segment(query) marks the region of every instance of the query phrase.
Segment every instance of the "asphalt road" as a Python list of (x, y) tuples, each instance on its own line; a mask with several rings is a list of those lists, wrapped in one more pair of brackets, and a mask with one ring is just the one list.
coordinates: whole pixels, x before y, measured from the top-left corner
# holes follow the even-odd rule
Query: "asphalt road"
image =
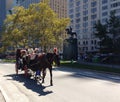
[(67, 68), (61, 68), (63, 67), (57, 68), (53, 68), (53, 86), (49, 86), (49, 73), (47, 70), (47, 75), (45, 79), (45, 84), (41, 85), (37, 85), (35, 81), (31, 79), (24, 76), (23, 73), (24, 72), (19, 72), (19, 76), (15, 74), (14, 66), (16, 65), (12, 64), (2, 64), (1, 62), (0, 67), (0, 89), (2, 92), (6, 101), (7, 102), (53, 102), (120, 102), (120, 76), (118, 75), (113, 75), (102, 73), (95, 72), (84, 70), (75, 69)]

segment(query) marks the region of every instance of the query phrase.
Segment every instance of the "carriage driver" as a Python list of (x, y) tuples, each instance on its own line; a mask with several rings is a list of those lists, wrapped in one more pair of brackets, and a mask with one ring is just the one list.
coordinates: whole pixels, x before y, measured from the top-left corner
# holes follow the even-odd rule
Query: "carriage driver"
[(53, 50), (53, 54), (54, 52), (57, 56), (58, 53), (58, 49), (55, 47)]

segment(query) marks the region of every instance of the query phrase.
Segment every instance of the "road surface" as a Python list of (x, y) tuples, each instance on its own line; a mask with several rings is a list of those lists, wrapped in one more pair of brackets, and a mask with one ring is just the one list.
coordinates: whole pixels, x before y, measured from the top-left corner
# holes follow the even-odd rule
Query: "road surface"
[(83, 70), (68, 68), (61, 68), (63, 67), (57, 68), (53, 68), (53, 86), (49, 86), (49, 73), (47, 70), (47, 75), (45, 79), (45, 83), (42, 85), (37, 85), (37, 83), (32, 79), (28, 78), (23, 75), (23, 72), (20, 71), (18, 76), (15, 73), (14, 66), (16, 65), (12, 64), (9, 64), (1, 63), (0, 66), (0, 89), (2, 92), (6, 101), (7, 102), (54, 102), (120, 102), (120, 76), (116, 75), (112, 75), (103, 73), (100, 73), (92, 71)]

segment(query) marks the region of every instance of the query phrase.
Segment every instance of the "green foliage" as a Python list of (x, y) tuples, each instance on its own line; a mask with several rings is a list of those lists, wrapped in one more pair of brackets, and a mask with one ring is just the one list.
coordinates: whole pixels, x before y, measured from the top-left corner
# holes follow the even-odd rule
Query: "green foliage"
[[(5, 28), (4, 32), (3, 33), (2, 39), (4, 47), (6, 46), (6, 48), (9, 46), (14, 46), (15, 48), (20, 47), (29, 47), (29, 46), (33, 47), (40, 46), (43, 48), (45, 48), (49, 46), (54, 46), (58, 44), (56, 43), (60, 43), (63, 36), (60, 35), (63, 33), (70, 20), (68, 19), (70, 18), (58, 18), (57, 14), (50, 8), (48, 4), (48, 0), (42, 0), (45, 2), (41, 2), (37, 4), (32, 4), (26, 9), (23, 7), (15, 7), (13, 10), (11, 15), (8, 15), (6, 19), (4, 24)], [(35, 43), (37, 40), (37, 44)]]
[(119, 45), (118, 47), (119, 43), (119, 40), (117, 39), (120, 39), (120, 32), (119, 34), (120, 26), (120, 20), (119, 18), (115, 16), (115, 12), (111, 12), (110, 17), (106, 22), (106, 24), (102, 24), (99, 20), (95, 25), (96, 32), (94, 33), (96, 37), (100, 39), (100, 43), (99, 41), (100, 47), (100, 52), (105, 53), (103, 52), (115, 53), (119, 53), (120, 49)]

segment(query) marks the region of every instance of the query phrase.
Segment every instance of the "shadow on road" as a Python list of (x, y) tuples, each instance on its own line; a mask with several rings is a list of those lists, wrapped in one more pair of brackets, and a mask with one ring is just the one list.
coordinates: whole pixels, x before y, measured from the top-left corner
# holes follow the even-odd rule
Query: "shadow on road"
[(90, 80), (94, 79), (98, 79), (102, 80), (109, 81), (117, 83), (120, 83), (120, 75), (112, 73), (98, 72), (100, 71), (86, 70), (82, 69), (68, 68), (59, 67), (57, 68), (52, 69), (55, 71), (67, 72), (71, 74), (67, 74), (68, 78), (70, 75), (70, 77), (81, 78), (85, 78), (89, 80), (92, 79)]
[(50, 86), (37, 85), (36, 81), (32, 79), (28, 78), (30, 77), (25, 77), (24, 74), (20, 74), (16, 75), (17, 74), (12, 74), (10, 75), (6, 75), (3, 77), (12, 77), (12, 79), (7, 79), (10, 80), (16, 80), (14, 81), (22, 82), (23, 83), (24, 81), (24, 86), (27, 88), (32, 90), (33, 91), (38, 93), (40, 97), (41, 96), (44, 96), (48, 94), (53, 93), (52, 91), (44, 91), (45, 88)]

